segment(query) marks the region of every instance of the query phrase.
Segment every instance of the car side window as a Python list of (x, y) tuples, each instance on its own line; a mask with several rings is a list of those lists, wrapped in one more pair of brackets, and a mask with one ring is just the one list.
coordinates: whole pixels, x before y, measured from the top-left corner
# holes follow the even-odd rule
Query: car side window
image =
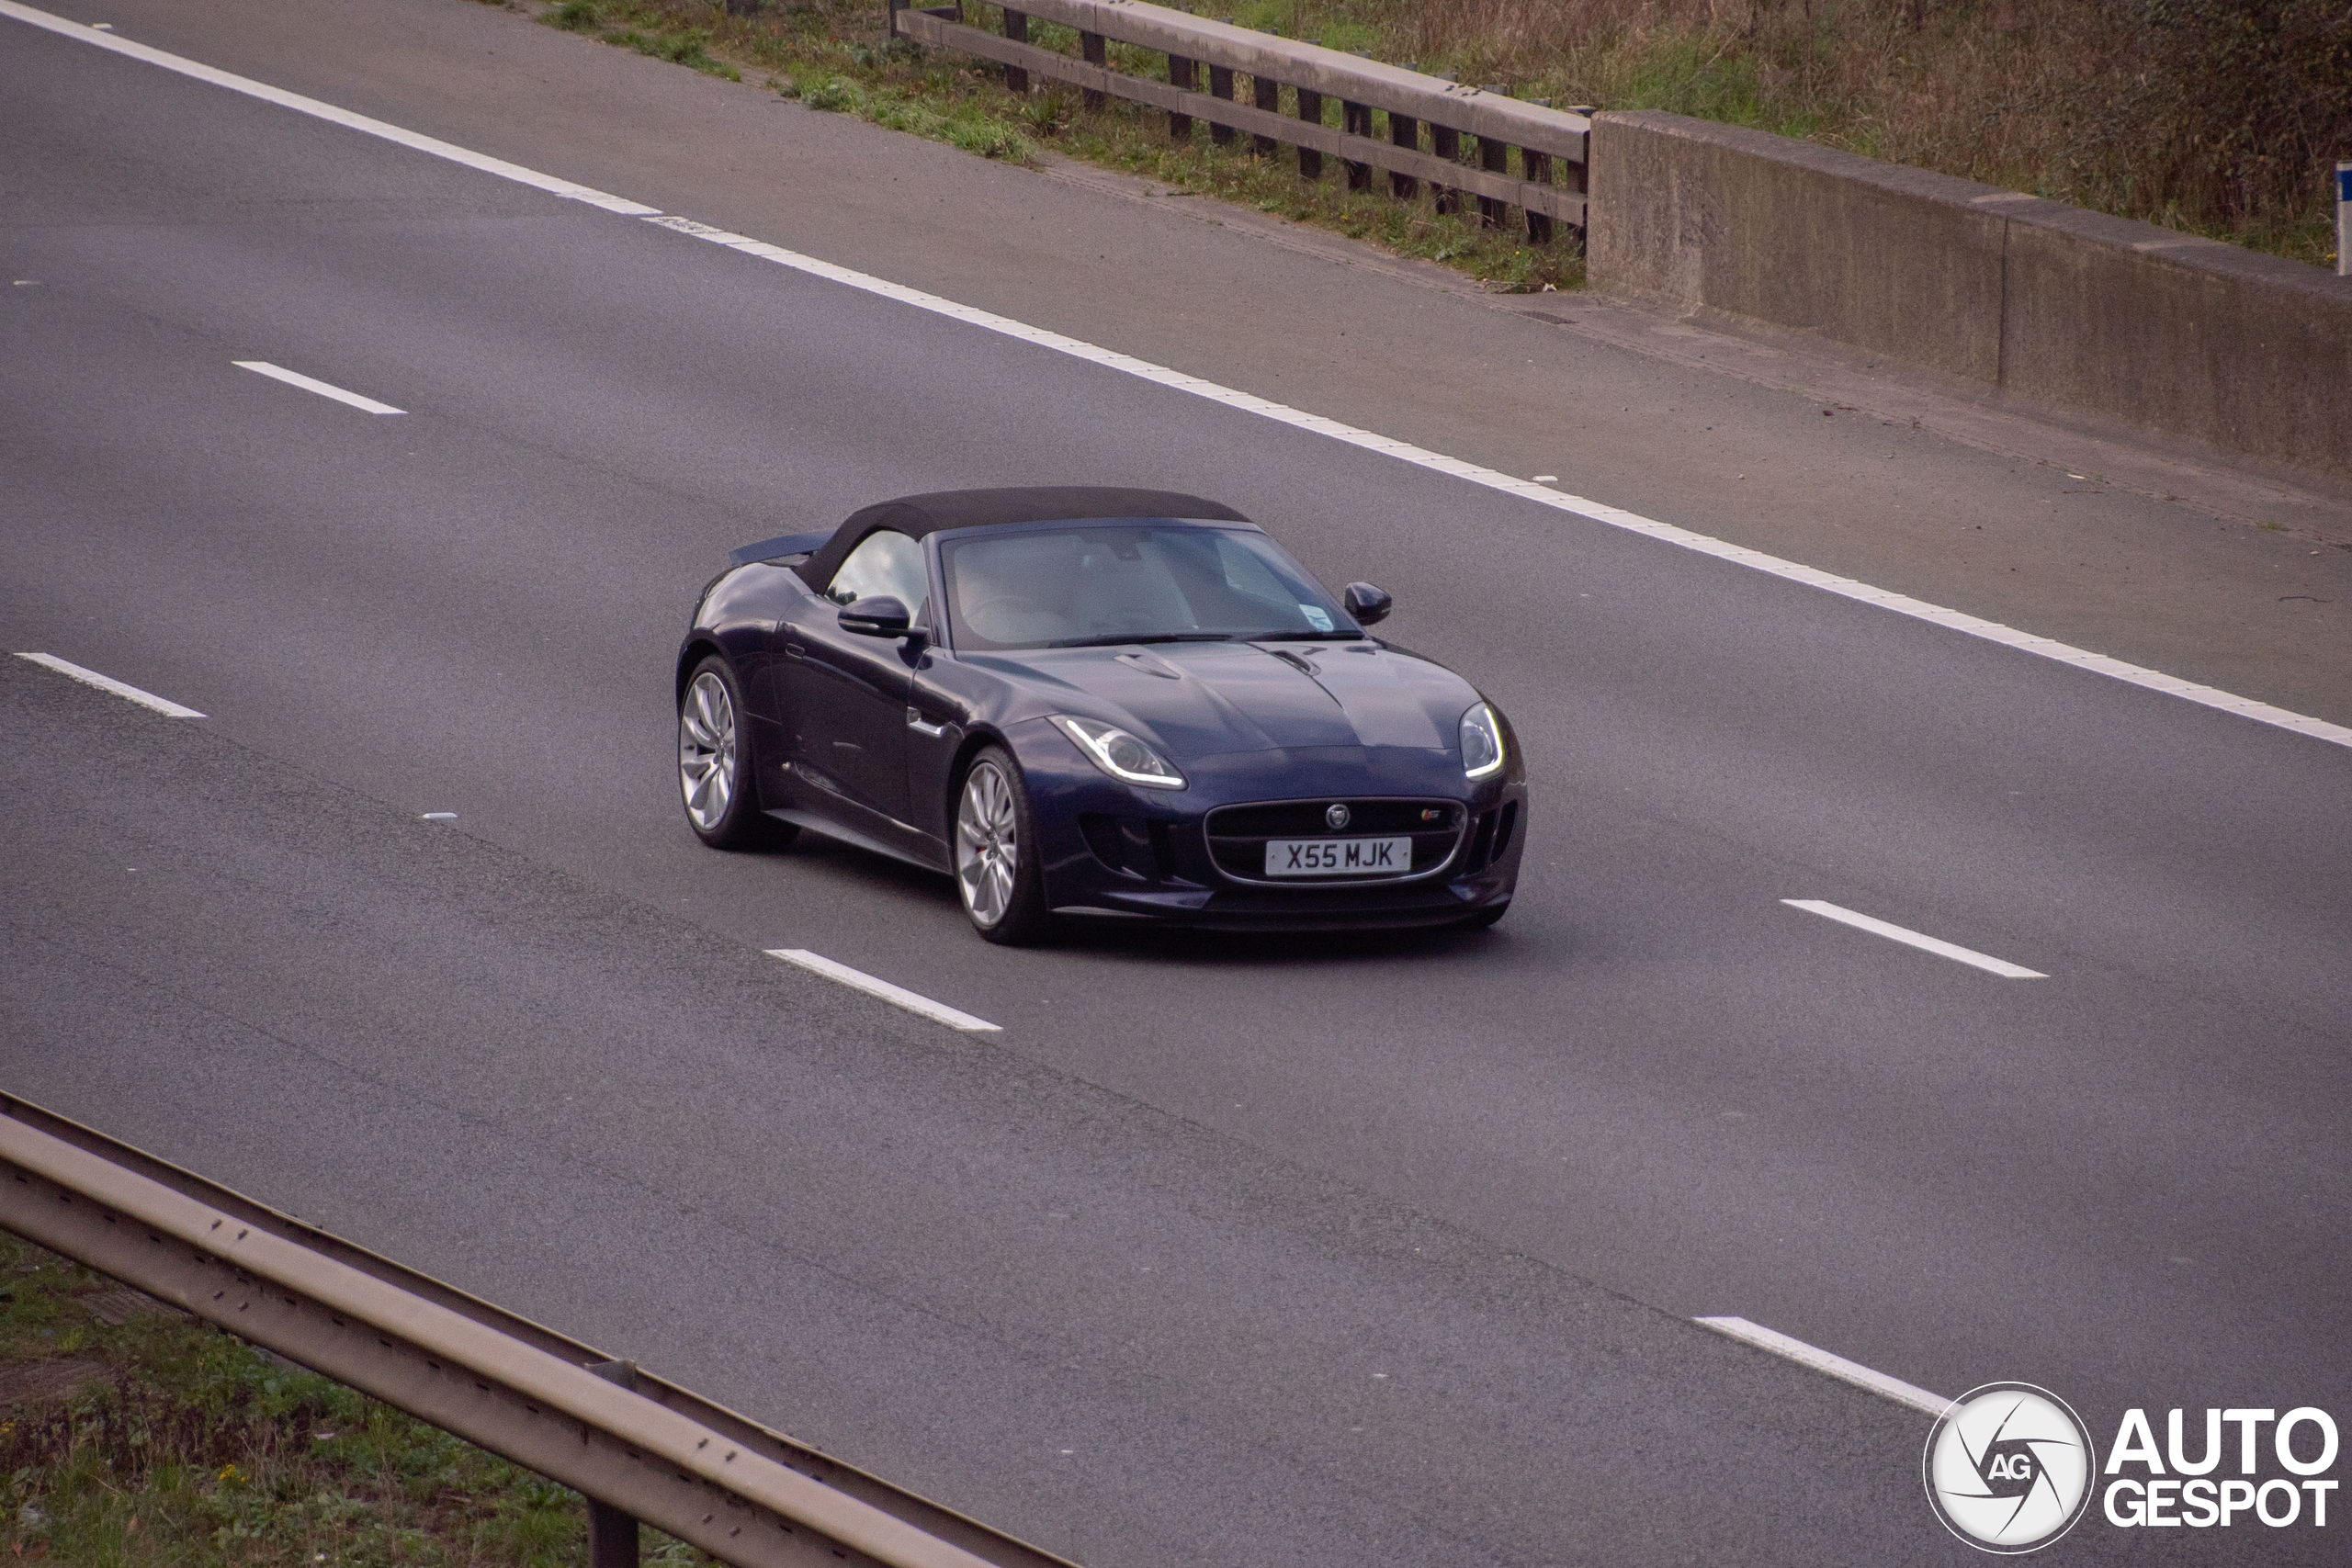
[(921, 545), (911, 537), (895, 531), (880, 529), (865, 537), (842, 563), (827, 591), (829, 597), (844, 605), (859, 598), (884, 595), (899, 598), (912, 614), (919, 613), (930, 594)]

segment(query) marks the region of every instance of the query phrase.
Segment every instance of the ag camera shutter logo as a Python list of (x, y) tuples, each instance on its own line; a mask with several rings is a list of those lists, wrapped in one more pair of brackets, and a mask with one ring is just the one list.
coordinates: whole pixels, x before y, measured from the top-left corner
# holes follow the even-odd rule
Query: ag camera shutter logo
[(2032, 1384), (2000, 1382), (1980, 1386), (1953, 1402), (1929, 1433), (1923, 1459), (1924, 1481), (1931, 1506), (1944, 1526), (1967, 1544), (1995, 1554), (2023, 1554), (2051, 1544), (2070, 1530), (2086, 1510), (2096, 1462), (2087, 1430), (2074, 1411), (2059, 1397)]

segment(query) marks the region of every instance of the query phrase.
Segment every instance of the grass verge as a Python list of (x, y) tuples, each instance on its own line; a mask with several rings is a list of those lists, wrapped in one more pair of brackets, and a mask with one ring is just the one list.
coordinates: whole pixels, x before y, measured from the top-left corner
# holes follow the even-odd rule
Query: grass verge
[[(1502, 292), (1577, 288), (1583, 280), (1582, 252), (1573, 236), (1535, 247), (1521, 231), (1482, 230), (1474, 216), (1438, 214), (1427, 196), (1413, 203), (1347, 191), (1338, 160), (1328, 160), (1320, 181), (1303, 180), (1288, 151), (1261, 158), (1245, 137), (1227, 149), (1215, 145), (1204, 125), (1186, 144), (1170, 142), (1165, 115), (1115, 99), (1088, 110), (1077, 92), (1047, 84), (1028, 95), (1009, 92), (997, 67), (888, 38), (883, 0), (772, 0), (752, 16), (732, 16), (708, 0), (561, 0), (537, 12), (544, 23), (741, 81), (746, 73), (815, 109), (850, 114), (992, 158), (1033, 164), (1042, 148), (1194, 194), (1219, 198), (1455, 268)], [(1128, 71), (1166, 73), (1166, 61), (1114, 44), (1114, 63)], [(1076, 51), (1068, 31), (1033, 23), (1032, 40)]]
[[(2331, 160), (2352, 151), (2352, 7), (2338, 0), (1219, 0), (1196, 7), (1254, 28), (1565, 104), (1664, 109), (1790, 135), (2332, 266), (2335, 250)], [(551, 23), (724, 75), (756, 68), (803, 101), (1018, 162), (1045, 148), (1452, 265), (1502, 289), (1576, 286), (1583, 267), (1572, 239), (1542, 248), (1417, 204), (1348, 194), (1335, 172), (1310, 185), (1279, 158), (1168, 141), (1165, 117), (1127, 104), (1088, 112), (1068, 92), (1007, 93), (995, 68), (888, 42), (885, 0), (764, 0), (748, 16), (706, 0), (563, 0), (540, 14)], [(1113, 45), (1114, 64), (1165, 79), (1165, 60)], [(967, 7), (975, 25), (1000, 26), (995, 3)], [(1067, 48), (1061, 30), (1032, 23), (1032, 40)]]
[[(0, 1563), (42, 1561), (82, 1568), (570, 1568), (585, 1560), (585, 1509), (577, 1495), (327, 1379), (292, 1367), (199, 1320), (159, 1304), (29, 1244), (0, 1232)], [(678, 1568), (714, 1561), (683, 1543), (647, 1530), (645, 1562)]]

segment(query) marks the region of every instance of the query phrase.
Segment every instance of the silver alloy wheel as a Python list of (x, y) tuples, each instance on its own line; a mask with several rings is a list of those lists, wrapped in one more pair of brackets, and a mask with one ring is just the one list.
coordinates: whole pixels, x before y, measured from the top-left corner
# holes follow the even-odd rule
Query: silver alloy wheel
[(713, 831), (727, 815), (735, 782), (738, 747), (736, 719), (726, 684), (715, 671), (707, 670), (694, 678), (680, 711), (679, 758), (681, 783), (686, 810), (695, 827), (706, 832)]
[(956, 825), (956, 875), (963, 902), (976, 922), (984, 928), (993, 928), (1004, 919), (1012, 900), (1019, 866), (1018, 821), (1012, 784), (996, 762), (984, 759), (972, 768), (964, 784)]

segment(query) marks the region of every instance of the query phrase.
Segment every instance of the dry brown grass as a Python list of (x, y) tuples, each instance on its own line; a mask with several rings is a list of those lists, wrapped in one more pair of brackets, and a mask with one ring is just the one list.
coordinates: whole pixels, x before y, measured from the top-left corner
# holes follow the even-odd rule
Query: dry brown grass
[[(2326, 266), (2334, 262), (2332, 160), (2352, 156), (2352, 0), (1191, 0), (1193, 10), (1568, 105), (1664, 109), (1753, 127), (2209, 235)], [(885, 0), (769, 0), (752, 15), (729, 15), (716, 0), (560, 0), (545, 19), (707, 71), (763, 70), (805, 101), (1015, 161), (1042, 145), (1457, 265), (1500, 288), (1574, 287), (1582, 266), (1573, 243), (1537, 248), (1415, 207), (1280, 176), (1274, 164), (1200, 146), (1170, 148), (1160, 117), (1124, 103), (1081, 112), (1065, 93), (1012, 96), (991, 67), (886, 43)], [(995, 27), (998, 0), (974, 0), (969, 18)], [(1126, 51), (1128, 68), (1154, 71), (1165, 62)]]
[(1235, 7), (1245, 23), (1352, 48), (1566, 104), (1670, 110), (1747, 125), (2267, 249), (2322, 265), (2333, 262), (2332, 160), (2352, 156), (2352, 5), (2343, 0), (1256, 0)]

